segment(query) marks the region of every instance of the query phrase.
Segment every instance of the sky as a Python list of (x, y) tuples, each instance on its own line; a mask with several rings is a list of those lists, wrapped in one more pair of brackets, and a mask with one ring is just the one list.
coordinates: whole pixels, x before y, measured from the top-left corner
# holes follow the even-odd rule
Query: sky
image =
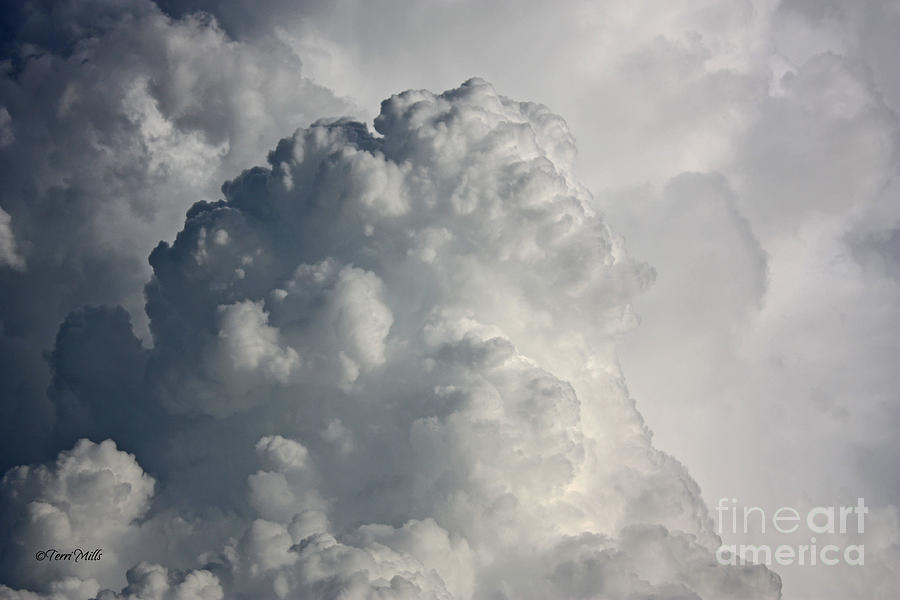
[[(897, 165), (900, 146), (900, 4), (886, 0), (602, 2), (318, 1), (20, 0), (6, 4), (0, 27), (0, 460), (0, 598), (58, 600), (276, 598), (369, 599), (894, 599), (900, 594), (900, 374), (900, 184)], [(865, 547), (865, 563), (724, 565), (717, 550), (730, 544)], [(867, 513), (851, 513), (849, 531), (819, 532), (807, 522), (784, 534), (771, 519), (781, 507), (805, 516), (818, 507), (855, 507), (862, 497)], [(766, 530), (726, 522), (749, 506), (768, 517)], [(97, 549), (100, 560), (51, 560), (46, 553)]]

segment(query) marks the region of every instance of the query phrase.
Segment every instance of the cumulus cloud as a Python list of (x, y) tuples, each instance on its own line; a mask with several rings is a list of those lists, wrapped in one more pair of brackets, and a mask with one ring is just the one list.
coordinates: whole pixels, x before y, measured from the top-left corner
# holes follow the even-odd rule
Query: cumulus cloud
[[(781, 580), (765, 567), (728, 567), (714, 563), (718, 541), (697, 487), (681, 464), (650, 445), (650, 434), (627, 392), (613, 353), (616, 337), (636, 324), (629, 302), (653, 280), (653, 270), (629, 257), (571, 170), (576, 149), (564, 121), (540, 105), (509, 100), (478, 78), (442, 94), (409, 90), (385, 100), (373, 131), (351, 120), (322, 120), (277, 143), (266, 168), (252, 168), (223, 186), (224, 200), (194, 204), (173, 244), (161, 242), (149, 257), (154, 273), (145, 290), (154, 348), (142, 349), (120, 313), (106, 309), (76, 314), (64, 325), (51, 358), (71, 412), (86, 411), (96, 436), (125, 435), (167, 491), (156, 502), (157, 522), (129, 529), (133, 539), (152, 543), (167, 520), (182, 513), (197, 534), (169, 541), (179, 562), (143, 562), (126, 573), (98, 573), (99, 598), (260, 597), (297, 598), (634, 598), (778, 598)], [(132, 399), (94, 392), (98, 386), (70, 366), (75, 348), (89, 340), (132, 350), (131, 370), (110, 380), (139, 389)], [(153, 488), (133, 483), (116, 508), (125, 527), (142, 514)], [(148, 405), (143, 435), (100, 407), (116, 401)], [(203, 528), (211, 505), (225, 515), (224, 526)], [(116, 537), (101, 528), (93, 536), (114, 548)], [(146, 477), (130, 457), (135, 482)], [(68, 544), (82, 538), (59, 531)], [(199, 539), (206, 547), (189, 558)], [(95, 447), (85, 440), (73, 452)], [(160, 440), (163, 423), (173, 434)], [(40, 592), (54, 593), (46, 578)], [(85, 486), (99, 494), (100, 481)]]
[(24, 460), (49, 459), (59, 448), (45, 432), (54, 414), (44, 392), (51, 380), (42, 353), (52, 347), (56, 328), (69, 312), (85, 304), (123, 305), (129, 312), (141, 338), (148, 341), (142, 289), (150, 270), (145, 257), (158, 241), (174, 236), (187, 208), (199, 198), (214, 198), (222, 181), (246, 166), (259, 162), (282, 134), (321, 116), (347, 113), (347, 104), (304, 77), (300, 60), (285, 46), (272, 39), (233, 41), (210, 15), (191, 15), (171, 20), (152, 2), (68, 0), (51, 4), (36, 2), (13, 3), (4, 15), (3, 57), (0, 69), (0, 282), (2, 288), (3, 402), (3, 468)]
[(208, 571), (198, 570), (185, 573), (173, 573), (158, 565), (141, 563), (128, 570), (128, 586), (118, 593), (105, 590), (97, 596), (97, 600), (186, 600), (190, 599), (205, 600), (220, 600), (225, 597), (221, 586), (215, 576)]
[[(102, 576), (118, 565), (117, 548), (125, 537), (132, 533), (128, 527), (147, 512), (156, 482), (145, 473), (130, 454), (118, 450), (115, 443), (109, 439), (97, 445), (83, 438), (69, 451), (62, 451), (53, 465), (21, 466), (8, 471), (1, 482), (5, 536), (10, 542), (3, 552), (4, 571), (8, 581), (43, 588), (55, 580), (84, 575)], [(37, 560), (35, 556), (39, 551), (57, 550), (63, 554), (78, 549), (90, 552), (96, 549), (104, 545), (105, 561), (93, 563), (67, 561)]]

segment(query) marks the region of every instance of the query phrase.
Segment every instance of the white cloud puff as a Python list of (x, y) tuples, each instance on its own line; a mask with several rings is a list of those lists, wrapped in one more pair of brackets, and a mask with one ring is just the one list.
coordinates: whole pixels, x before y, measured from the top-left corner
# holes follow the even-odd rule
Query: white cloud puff
[[(91, 575), (100, 578), (118, 563), (118, 551), (132, 533), (131, 525), (148, 511), (156, 482), (145, 473), (132, 455), (119, 450), (111, 439), (98, 444), (82, 438), (71, 450), (62, 452), (53, 465), (25, 466), (17, 467), (6, 473), (0, 485), (4, 507), (5, 527), (12, 545), (4, 554), (7, 569), (14, 569), (16, 581), (44, 588), (57, 577)], [(106, 555), (104, 560), (94, 563), (66, 561), (36, 560), (36, 552), (52, 549), (64, 554), (79, 549), (90, 552), (100, 547)]]
[(47, 593), (38, 593), (25, 590), (15, 590), (7, 586), (0, 584), (0, 597), (4, 600), (78, 600), (86, 598), (93, 598), (97, 593), (99, 586), (95, 580), (84, 581), (76, 577), (67, 577), (52, 582)]
[(218, 334), (207, 351), (206, 375), (217, 384), (216, 403), (211, 405), (211, 413), (219, 415), (243, 409), (259, 400), (258, 389), (268, 383), (286, 383), (300, 364), (300, 358), (293, 348), (281, 344), (278, 330), (268, 325), (268, 316), (260, 302), (243, 301), (217, 307)]
[(106, 590), (99, 594), (95, 600), (222, 600), (225, 596), (218, 579), (209, 571), (197, 570), (184, 573), (174, 573), (158, 565), (146, 563), (140, 563), (127, 572), (128, 585), (119, 593)]

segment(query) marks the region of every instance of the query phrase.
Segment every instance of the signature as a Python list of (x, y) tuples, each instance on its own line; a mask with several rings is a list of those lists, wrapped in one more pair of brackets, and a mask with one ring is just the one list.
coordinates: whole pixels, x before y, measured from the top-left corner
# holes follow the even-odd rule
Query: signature
[(82, 549), (78, 549), (68, 552), (62, 552), (52, 548), (40, 550), (35, 554), (36, 561), (67, 561), (78, 562), (82, 560), (87, 561), (99, 561), (102, 555), (102, 549), (98, 548), (91, 551), (86, 551)]

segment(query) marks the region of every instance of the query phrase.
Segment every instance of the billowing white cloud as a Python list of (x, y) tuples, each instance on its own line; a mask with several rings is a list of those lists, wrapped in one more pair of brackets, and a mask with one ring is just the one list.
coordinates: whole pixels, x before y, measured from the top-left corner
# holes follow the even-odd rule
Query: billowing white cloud
[[(146, 290), (154, 347), (133, 359), (144, 368), (127, 372), (146, 388), (130, 401), (146, 405), (149, 432), (171, 427), (173, 435), (165, 441), (130, 429), (96, 409), (101, 399), (63, 365), (81, 337), (129, 347), (113, 310), (92, 314), (78, 337), (68, 324), (55, 350), (60, 386), (78, 399), (70, 408), (89, 412), (101, 435), (123, 432), (149, 461), (167, 494), (158, 499), (159, 520), (131, 531), (151, 546), (167, 519), (184, 511), (196, 531), (202, 531), (212, 489), (228, 524), (199, 535), (207, 548), (192, 559), (135, 566), (118, 597), (102, 591), (98, 598), (179, 597), (186, 594), (291, 598), (634, 598), (778, 598), (781, 581), (764, 567), (727, 567), (714, 563), (718, 541), (697, 487), (681, 464), (656, 449), (628, 393), (613, 354), (615, 338), (636, 323), (628, 304), (654, 278), (652, 269), (632, 259), (593, 208), (590, 195), (573, 174), (574, 143), (563, 121), (543, 106), (506, 99), (480, 79), (439, 95), (424, 91), (403, 92), (384, 102), (373, 133), (353, 120), (321, 121), (281, 141), (269, 157), (270, 168), (252, 168), (223, 186), (224, 201), (194, 204), (174, 244), (161, 243), (149, 258), (155, 273)], [(101, 587), (118, 590), (124, 583), (121, 574), (96, 576)], [(191, 539), (172, 538), (173, 556), (186, 556)]]

